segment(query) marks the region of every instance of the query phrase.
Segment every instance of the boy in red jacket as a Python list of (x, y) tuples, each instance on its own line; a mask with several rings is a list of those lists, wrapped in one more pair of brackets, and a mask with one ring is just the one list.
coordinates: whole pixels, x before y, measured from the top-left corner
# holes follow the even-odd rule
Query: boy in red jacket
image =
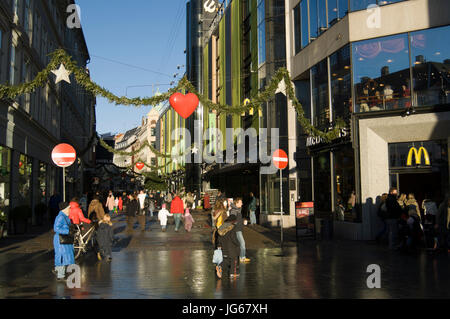
[(171, 204), (170, 213), (173, 214), (175, 223), (175, 231), (178, 232), (181, 220), (181, 217), (184, 211), (184, 204), (178, 194), (177, 193), (175, 197), (172, 201)]
[[(81, 221), (82, 222), (86, 224), (91, 224), (91, 222), (89, 219), (85, 218), (83, 213), (80, 207), (78, 201), (78, 197), (77, 199), (76, 197), (71, 200), (69, 205), (70, 205), (69, 219), (71, 220), (72, 224), (80, 225)], [(88, 226), (83, 228), (82, 232), (83, 234), (89, 229), (90, 229), (91, 225)]]

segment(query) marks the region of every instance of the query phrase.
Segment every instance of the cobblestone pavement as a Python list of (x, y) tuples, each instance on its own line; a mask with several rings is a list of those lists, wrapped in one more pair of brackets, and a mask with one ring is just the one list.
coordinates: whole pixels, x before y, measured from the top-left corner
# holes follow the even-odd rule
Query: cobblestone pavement
[[(216, 278), (212, 261), (211, 229), (206, 222), (206, 216), (194, 215), (197, 222), (191, 233), (181, 231), (175, 234), (173, 225), (163, 234), (156, 221), (148, 222), (147, 232), (141, 232), (136, 224), (133, 233), (126, 233), (124, 216), (114, 218), (115, 243), (112, 262), (98, 261), (92, 251), (77, 261), (81, 269), (81, 289), (69, 289), (65, 282), (57, 282), (52, 272), (53, 266), (52, 231), (20, 240), (7, 239), (0, 243), (0, 298), (180, 298), (184, 299), (201, 298), (274, 298), (278, 299), (317, 298), (448, 298), (450, 294), (449, 286), (450, 282), (449, 261), (447, 255), (431, 256), (423, 252), (413, 255), (409, 255), (388, 251), (385, 247), (363, 242), (331, 240), (327, 241), (304, 240), (297, 245), (293, 240), (292, 232), (286, 232), (286, 242), (282, 250), (278, 242), (279, 234), (260, 226), (244, 227), (249, 264), (241, 264), (241, 276), (236, 280)], [(366, 282), (368, 275), (366, 267), (371, 264), (378, 264), (381, 268), (381, 289), (368, 289)]]

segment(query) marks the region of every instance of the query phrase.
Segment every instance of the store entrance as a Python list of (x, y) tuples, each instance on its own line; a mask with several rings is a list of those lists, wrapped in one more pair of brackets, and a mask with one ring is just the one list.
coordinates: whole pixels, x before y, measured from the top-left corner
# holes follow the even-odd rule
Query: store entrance
[(403, 173), (398, 173), (398, 189), (399, 193), (404, 193), (406, 194), (413, 193), (414, 195), (420, 206), (424, 198), (430, 197), (438, 199), (442, 198), (442, 194), (441, 175), (437, 172), (405, 172)]

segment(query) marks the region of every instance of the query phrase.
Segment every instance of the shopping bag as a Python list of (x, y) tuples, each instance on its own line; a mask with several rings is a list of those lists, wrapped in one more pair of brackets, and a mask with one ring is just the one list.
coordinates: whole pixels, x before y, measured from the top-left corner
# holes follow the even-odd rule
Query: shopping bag
[(221, 249), (217, 249), (214, 251), (213, 258), (213, 263), (216, 264), (221, 264), (223, 262), (223, 258), (222, 251)]

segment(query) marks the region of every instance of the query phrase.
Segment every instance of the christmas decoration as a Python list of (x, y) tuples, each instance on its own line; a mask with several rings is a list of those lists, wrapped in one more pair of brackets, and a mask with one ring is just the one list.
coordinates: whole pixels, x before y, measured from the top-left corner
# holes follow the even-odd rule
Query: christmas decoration
[(144, 168), (145, 164), (141, 162), (137, 162), (135, 166), (140, 170), (143, 168)]
[(65, 81), (70, 84), (71, 83), (69, 78), (70, 72), (67, 70), (66, 69), (62, 63), (61, 62), (59, 69), (55, 71), (55, 70), (50, 71), (57, 76), (56, 77), (55, 84), (57, 84), (61, 81)]
[(177, 92), (172, 95), (169, 100), (170, 104), (179, 115), (185, 119), (186, 119), (194, 112), (197, 107), (199, 103), (199, 99), (198, 99), (197, 95), (193, 94), (194, 93), (189, 93), (185, 95), (181, 93)]

